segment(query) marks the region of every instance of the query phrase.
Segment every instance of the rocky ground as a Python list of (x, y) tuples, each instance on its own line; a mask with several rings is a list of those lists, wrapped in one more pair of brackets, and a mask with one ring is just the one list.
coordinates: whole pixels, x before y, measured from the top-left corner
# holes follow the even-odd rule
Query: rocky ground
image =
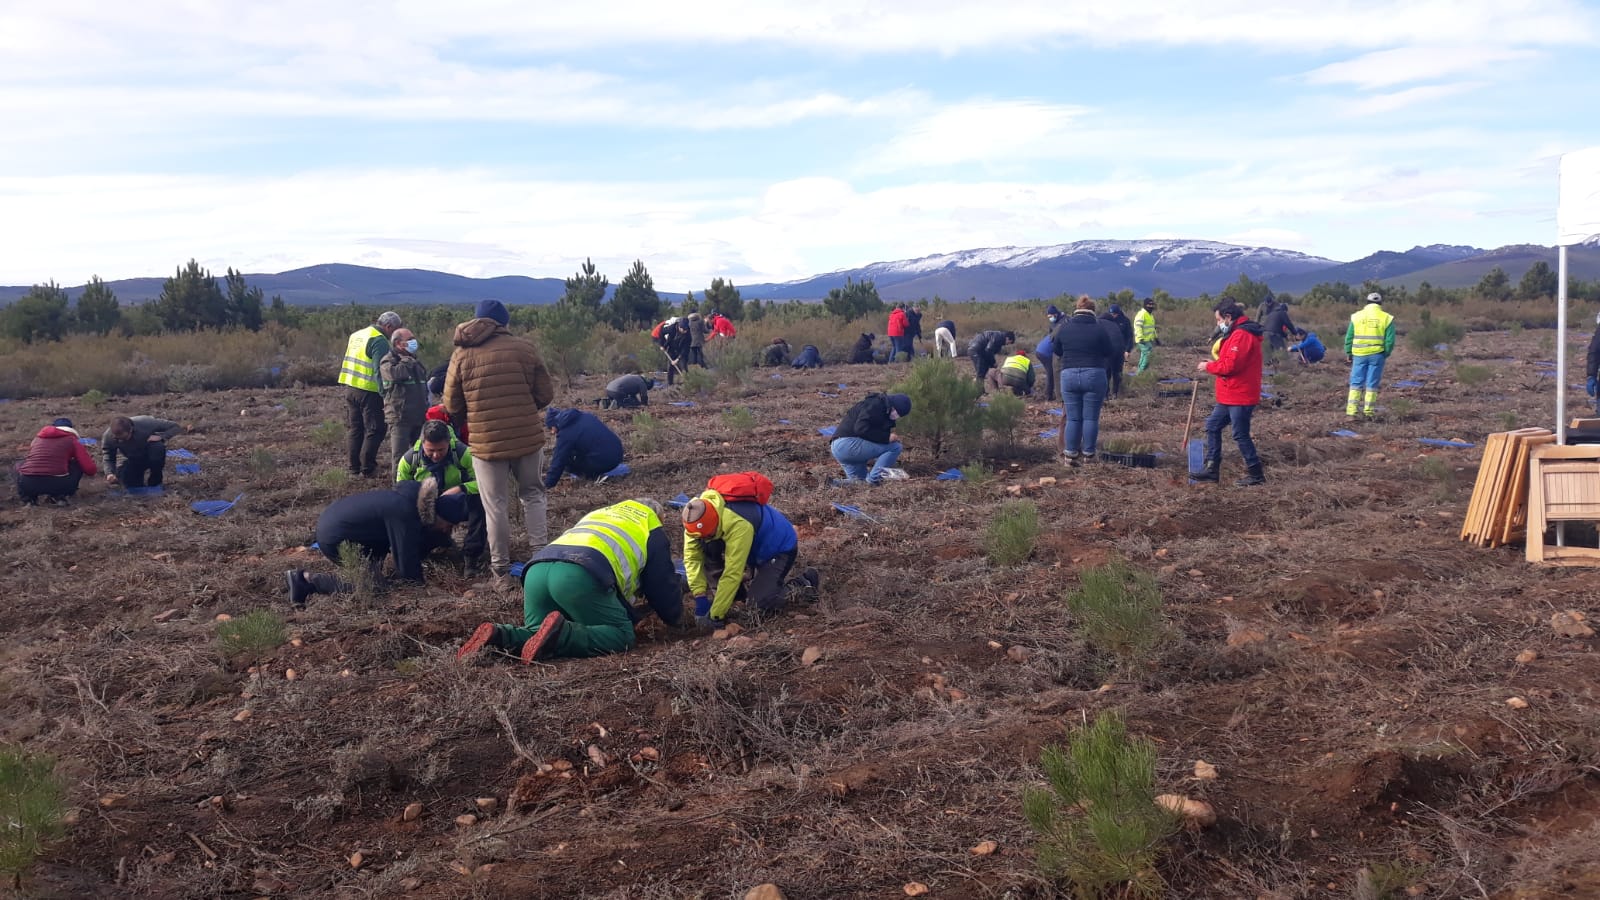
[[(1173, 838), (1159, 868), (1173, 897), (1600, 896), (1600, 714), (1594, 637), (1558, 635), (1552, 614), (1594, 609), (1600, 571), (1530, 567), (1517, 546), (1485, 551), (1457, 541), (1480, 450), (1422, 446), (1418, 438), (1465, 439), (1550, 419), (1549, 333), (1474, 334), (1442, 365), (1402, 348), (1390, 369), (1387, 414), (1344, 438), (1342, 365), (1280, 370), (1255, 424), (1270, 484), (1236, 489), (1237, 453), (1228, 445), (1222, 486), (1190, 486), (1172, 458), (1156, 469), (1060, 466), (1037, 433), (1057, 425), (1045, 401), (1030, 402), (1028, 449), (983, 485), (933, 480), (948, 465), (912, 442), (902, 462), (914, 478), (860, 493), (825, 486), (836, 471), (816, 430), (897, 373), (880, 366), (750, 375), (745, 387), (702, 397), (663, 391), (650, 411), (663, 423), (647, 437), (621, 412), (603, 412), (630, 444), (633, 476), (617, 484), (563, 485), (550, 496), (552, 530), (619, 498), (694, 492), (716, 471), (762, 469), (825, 581), (820, 602), (723, 639), (672, 636), (652, 626), (628, 655), (547, 665), (455, 664), (452, 651), (479, 621), (512, 619), (521, 605), (473, 589), (447, 560), (430, 564), (428, 585), (365, 601), (321, 598), (301, 613), (283, 603), (283, 569), (327, 564), (304, 548), (320, 508), (344, 492), (342, 453), (342, 400), (332, 388), (166, 395), (87, 409), (74, 400), (7, 404), (2, 443), (20, 453), (40, 423), (69, 414), (94, 437), (118, 411), (154, 413), (188, 423), (200, 473), (170, 476), (164, 498), (119, 499), (96, 483), (71, 507), (0, 511), (7, 596), (0, 608), (0, 740), (58, 754), (71, 778), (72, 826), (26, 882), (40, 896), (736, 897), (767, 881), (791, 898), (905, 896), (1043, 898), (1063, 893), (1037, 872), (1019, 791), (1039, 779), (1039, 750), (1102, 710), (1117, 709), (1158, 747), (1160, 788), (1211, 803), (1217, 824)], [(1130, 672), (1085, 643), (1063, 603), (1082, 569), (1119, 557), (1155, 574), (1172, 636), (1148, 663)], [(1103, 432), (1176, 453), (1189, 399), (1144, 392), (1109, 406)], [(1025, 564), (995, 567), (981, 549), (985, 520), (1014, 493), (1036, 501), (1045, 530)], [(263, 609), (285, 616), (289, 641), (255, 655), (224, 656), (215, 620)], [(218, 519), (193, 514), (190, 501), (246, 496)], [(1191, 351), (1165, 352), (1163, 375), (1188, 374)], [(734, 404), (750, 408), (753, 430), (720, 416)], [(843, 517), (830, 504), (856, 503), (874, 522)]]

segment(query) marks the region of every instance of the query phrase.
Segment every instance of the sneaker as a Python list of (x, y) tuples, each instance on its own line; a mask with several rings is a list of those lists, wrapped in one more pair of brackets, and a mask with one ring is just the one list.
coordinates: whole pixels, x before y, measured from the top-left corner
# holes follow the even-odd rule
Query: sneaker
[(485, 649), (508, 651), (507, 630), (502, 626), (487, 621), (479, 625), (458, 651), (455, 659), (460, 663)]
[(308, 597), (314, 592), (312, 586), (306, 578), (303, 570), (292, 569), (285, 572), (289, 598), (292, 605), (298, 608), (304, 608)]
[(608, 482), (610, 476), (605, 474), (604, 474), (595, 479), (595, 484), (604, 484)]
[(547, 614), (536, 633), (523, 644), (519, 657), (524, 664), (530, 664), (534, 661), (547, 658), (554, 653), (556, 642), (565, 623), (565, 618), (558, 610)]
[(801, 572), (801, 578), (814, 590), (820, 589), (820, 573), (818, 569), (808, 566)]

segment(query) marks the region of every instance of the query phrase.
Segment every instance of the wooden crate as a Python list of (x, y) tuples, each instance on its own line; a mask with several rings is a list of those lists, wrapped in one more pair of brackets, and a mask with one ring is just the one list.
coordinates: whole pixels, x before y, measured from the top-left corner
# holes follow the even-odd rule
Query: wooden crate
[(1555, 434), (1544, 428), (1527, 428), (1488, 435), (1466, 517), (1459, 538), (1487, 547), (1496, 547), (1513, 541), (1525, 526), (1527, 519), (1528, 466), (1531, 452), (1535, 447), (1555, 442)]

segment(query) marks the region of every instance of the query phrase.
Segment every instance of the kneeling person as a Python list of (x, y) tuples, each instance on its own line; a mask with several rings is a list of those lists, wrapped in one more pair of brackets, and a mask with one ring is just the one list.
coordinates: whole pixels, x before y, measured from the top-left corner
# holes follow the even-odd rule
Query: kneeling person
[[(146, 415), (115, 418), (102, 437), (107, 482), (131, 489), (162, 486), (167, 453), (166, 440), (183, 433), (184, 428), (177, 423)], [(118, 464), (119, 453), (124, 459)]]
[(629, 650), (636, 642), (634, 625), (639, 615), (629, 601), (640, 594), (667, 625), (678, 626), (683, 615), (681, 585), (672, 561), (670, 541), (661, 521), (661, 508), (654, 500), (639, 498), (596, 510), (581, 518), (576, 525), (538, 552), (523, 571), (524, 621), (522, 626), (482, 623), (457, 653), (458, 661), (487, 648), (518, 656), (524, 664), (550, 657), (590, 657)]
[(96, 476), (98, 469), (82, 442), (70, 419), (62, 417), (41, 429), (33, 439), (26, 456), (14, 469), (18, 497), (26, 504), (34, 505), (40, 496), (62, 501), (77, 494), (82, 476)]
[(654, 380), (637, 374), (629, 374), (618, 377), (607, 384), (605, 402), (601, 405), (611, 408), (647, 407), (649, 404), (648, 393), (655, 385)]
[(1023, 348), (1018, 348), (1014, 354), (1008, 357), (996, 368), (990, 369), (987, 375), (987, 387), (996, 391), (1008, 388), (1016, 397), (1030, 395), (1035, 383), (1036, 375), (1031, 361)]
[(555, 487), (564, 473), (568, 471), (582, 479), (597, 480), (617, 467), (622, 462), (624, 450), (620, 439), (602, 420), (592, 414), (576, 409), (562, 409), (551, 406), (545, 410), (545, 425), (556, 432), (556, 442), (543, 486), (548, 490)]
[[(338, 565), (341, 547), (348, 542), (356, 547), (376, 579), (380, 574), (384, 557), (393, 556), (395, 580), (421, 583), (423, 579), (422, 560), (430, 551), (450, 545), (450, 531), (468, 515), (465, 493), (440, 496), (438, 480), (430, 477), (422, 481), (397, 482), (393, 490), (373, 490), (338, 499), (324, 510), (317, 523), (316, 540), (324, 556)], [(352, 588), (332, 574), (310, 574), (299, 568), (285, 572), (291, 604), (302, 608), (310, 595), (348, 592)]]
[[(797, 556), (798, 538), (794, 527), (779, 510), (743, 493), (725, 495), (709, 488), (682, 508), (682, 519), (685, 532), (684, 563), (690, 590), (694, 594), (696, 622), (702, 627), (721, 627), (737, 599), (747, 599), (761, 612), (774, 612), (784, 607), (792, 593), (817, 589), (820, 578), (815, 569), (807, 568), (799, 579), (788, 578)], [(728, 475), (712, 479), (738, 479), (745, 475)]]
[(420, 440), (402, 456), (396, 471), (396, 482), (421, 481), (433, 476), (441, 487), (441, 498), (461, 494), (466, 505), (466, 532), (462, 545), (465, 577), (482, 577), (487, 571), (486, 550), (487, 546), (485, 513), (480, 496), (470, 447), (457, 439), (449, 425), (444, 421), (428, 420), (423, 428)]

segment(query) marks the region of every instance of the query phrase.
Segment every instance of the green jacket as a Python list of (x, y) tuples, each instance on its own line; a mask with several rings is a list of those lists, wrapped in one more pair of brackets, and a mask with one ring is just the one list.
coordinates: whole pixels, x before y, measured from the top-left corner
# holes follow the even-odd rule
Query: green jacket
[[(470, 448), (452, 435), (450, 449), (444, 461), (438, 465), (443, 469), (444, 482), (441, 486), (441, 492), (460, 486), (469, 494), (478, 494), (479, 488), (476, 481)], [(423, 454), (421, 438), (403, 456), (397, 466), (396, 482), (422, 481), (434, 473)]]

